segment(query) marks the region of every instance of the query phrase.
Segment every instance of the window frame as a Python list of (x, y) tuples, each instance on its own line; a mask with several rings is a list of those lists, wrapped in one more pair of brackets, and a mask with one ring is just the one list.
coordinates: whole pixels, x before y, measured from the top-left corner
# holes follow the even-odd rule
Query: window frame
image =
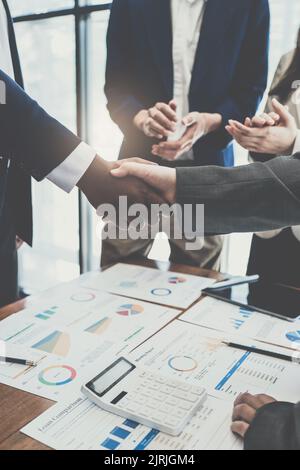
[[(75, 32), (75, 55), (76, 85), (76, 119), (77, 135), (84, 141), (88, 141), (88, 108), (87, 104), (88, 68), (87, 58), (88, 50), (87, 29), (89, 17), (92, 13), (111, 10), (112, 1), (103, 4), (87, 5), (81, 5), (79, 0), (74, 0), (74, 7), (71, 8), (51, 10), (44, 13), (19, 15), (13, 18), (14, 23), (30, 22), (56, 18), (67, 16), (74, 18)], [(79, 230), (79, 258), (78, 263), (80, 267), (80, 274), (92, 270), (92, 261), (93, 257), (92, 252), (92, 212), (85, 198), (79, 190), (78, 192)]]

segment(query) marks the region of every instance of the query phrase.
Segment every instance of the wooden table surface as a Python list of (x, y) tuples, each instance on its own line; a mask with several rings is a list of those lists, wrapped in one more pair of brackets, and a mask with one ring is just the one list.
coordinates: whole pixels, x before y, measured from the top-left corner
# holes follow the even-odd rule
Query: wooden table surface
[[(11, 388), (0, 384), (0, 450), (49, 450), (44, 445), (22, 434), (20, 431), (23, 427), (41, 414), (53, 405), (53, 402), (43, 398), (37, 397), (28, 393)], [(147, 260), (142, 262), (135, 260), (132, 264), (138, 264), (157, 268), (163, 270), (169, 269), (183, 273), (196, 275), (218, 279), (223, 279), (220, 274), (212, 271), (208, 271), (193, 267), (181, 265), (171, 265), (168, 263), (155, 263)], [(9, 316), (22, 310), (38, 299), (37, 297), (32, 297), (11, 305), (0, 310), (0, 321)]]

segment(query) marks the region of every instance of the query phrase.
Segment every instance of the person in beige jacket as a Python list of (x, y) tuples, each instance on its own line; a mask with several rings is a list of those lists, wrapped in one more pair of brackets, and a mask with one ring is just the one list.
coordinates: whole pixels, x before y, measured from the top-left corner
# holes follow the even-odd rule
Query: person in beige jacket
[[(253, 238), (248, 268), (248, 274), (258, 274), (267, 280), (300, 287), (300, 225), (279, 230), (257, 233)], [(295, 121), (295, 125), (299, 130), (295, 145), (291, 152), (296, 154), (300, 149), (300, 28), (299, 30), (297, 48), (282, 56), (273, 81), (264, 113), (252, 119), (246, 119), (245, 126), (261, 128), (267, 126), (280, 125), (280, 118), (277, 112), (276, 102), (274, 103), (274, 97), (288, 108)], [(230, 122), (228, 129), (231, 134), (242, 146), (250, 151), (250, 161), (265, 162), (279, 155), (283, 155), (282, 141), (264, 137), (260, 142), (257, 135), (247, 136), (243, 134), (242, 126), (235, 122)]]

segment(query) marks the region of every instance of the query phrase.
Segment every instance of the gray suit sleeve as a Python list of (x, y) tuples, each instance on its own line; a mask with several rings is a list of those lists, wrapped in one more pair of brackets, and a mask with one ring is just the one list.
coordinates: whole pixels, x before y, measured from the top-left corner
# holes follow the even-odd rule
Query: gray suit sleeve
[(295, 405), (291, 403), (278, 402), (265, 406), (259, 410), (245, 437), (245, 450), (300, 450), (300, 404)]
[(235, 232), (255, 232), (271, 230), (300, 224), (300, 152), (291, 157), (281, 157), (275, 158), (265, 163), (255, 163), (248, 165), (229, 169), (218, 167), (177, 168), (177, 202), (181, 204), (203, 204), (205, 208), (205, 234), (223, 234)]

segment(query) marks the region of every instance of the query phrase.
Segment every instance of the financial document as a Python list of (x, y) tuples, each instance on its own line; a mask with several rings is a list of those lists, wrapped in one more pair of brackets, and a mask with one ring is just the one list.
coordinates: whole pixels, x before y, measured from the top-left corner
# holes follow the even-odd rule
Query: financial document
[(235, 306), (225, 302), (208, 297), (206, 297), (182, 315), (181, 320), (197, 325), (231, 334), (235, 334), (265, 342), (271, 344), (294, 350), (300, 350), (300, 322), (292, 323), (265, 315), (261, 313), (250, 310), (244, 307)]
[(200, 411), (194, 416), (181, 435), (177, 437), (173, 437), (150, 428), (140, 425), (134, 421), (122, 418), (102, 410), (79, 394), (72, 399), (54, 406), (23, 429), (22, 432), (50, 447), (59, 450), (155, 450), (242, 450), (242, 442), (230, 432), (232, 408), (226, 402), (210, 396)]
[[(225, 336), (221, 333), (176, 320), (130, 354), (130, 359), (141, 365), (171, 377), (175, 377), (187, 382), (206, 388), (209, 394), (232, 402), (241, 392), (260, 393), (265, 393), (279, 400), (299, 402), (300, 378), (300, 365), (251, 353), (228, 347), (222, 343)], [(255, 342), (251, 343), (256, 346)]]
[(93, 273), (85, 280), (85, 286), (91, 288), (101, 290), (105, 290), (114, 294), (122, 295), (151, 302), (183, 309), (187, 308), (200, 297), (202, 290), (214, 284), (216, 280), (191, 275), (181, 274), (174, 272), (163, 272), (156, 269), (124, 264), (118, 264), (102, 273)]
[(47, 398), (57, 401), (67, 393), (80, 389), (86, 375), (91, 374), (93, 369), (108, 350), (112, 357), (117, 357), (129, 352), (179, 315), (180, 311), (173, 309), (91, 290), (78, 288), (75, 292), (71, 290), (65, 298), (52, 299), (52, 303), (42, 309), (30, 308), (1, 322), (0, 335), (0, 341), (12, 350), (15, 347), (23, 347), (23, 356), (37, 362), (38, 366), (34, 368), (11, 364), (0, 364), (0, 383), (8, 385)]

